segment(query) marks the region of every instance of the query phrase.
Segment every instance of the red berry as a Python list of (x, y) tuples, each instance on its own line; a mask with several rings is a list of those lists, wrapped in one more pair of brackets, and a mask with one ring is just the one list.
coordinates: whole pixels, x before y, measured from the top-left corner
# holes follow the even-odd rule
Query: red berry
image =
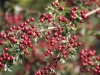
[(34, 22), (34, 18), (31, 18), (31, 21)]
[(61, 6), (59, 8), (60, 11), (64, 10), (64, 8), (65, 7)]

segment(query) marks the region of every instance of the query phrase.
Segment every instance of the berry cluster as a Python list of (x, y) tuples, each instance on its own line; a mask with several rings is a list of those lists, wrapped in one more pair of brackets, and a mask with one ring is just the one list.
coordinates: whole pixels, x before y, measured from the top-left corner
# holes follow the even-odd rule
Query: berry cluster
[(85, 3), (82, 5), (88, 6), (92, 6), (95, 2), (99, 7), (100, 5), (100, 4), (99, 0), (77, 0), (69, 1), (71, 0), (66, 0), (66, 6), (77, 5), (77, 3), (81, 3), (79, 2)]
[(85, 72), (89, 73), (90, 72), (94, 72), (94, 75), (99, 75), (100, 73), (99, 60), (100, 62), (100, 56), (96, 56), (96, 52), (97, 51), (93, 50), (83, 49), (85, 50), (81, 50), (80, 57), (80, 59), (79, 57), (81, 67), (80, 70), (81, 72)]
[(18, 25), (21, 24), (24, 19), (23, 18), (22, 13), (21, 13), (14, 15), (13, 13), (9, 12), (10, 13), (7, 13), (3, 14), (5, 13), (0, 13), (0, 19), (1, 17), (0, 22), (0, 28), (1, 26), (0, 31), (8, 29), (10, 26)]
[(0, 56), (1, 60), (0, 64), (1, 62), (1, 68), (4, 67), (5, 63), (8, 67), (9, 65), (10, 61), (12, 65), (14, 62), (12, 61), (16, 60), (14, 61), (18, 60), (15, 58), (21, 56), (24, 54), (27, 54), (25, 55), (29, 54), (29, 50), (31, 53), (30, 49), (34, 49), (33, 48), (32, 38), (35, 38), (40, 36), (40, 32), (37, 30), (35, 25), (29, 26), (29, 24), (28, 26), (29, 22), (34, 22), (34, 18), (30, 18), (32, 19), (28, 20), (22, 24), (21, 24), (18, 26), (13, 26), (11, 27), (3, 33), (1, 31), (0, 36), (0, 40), (1, 52)]
[(17, 15), (13, 16), (12, 13), (8, 13), (4, 18), (5, 22), (6, 20), (7, 25), (10, 25), (15, 23), (16, 24), (20, 24), (23, 19), (23, 17), (21, 13), (20, 13)]

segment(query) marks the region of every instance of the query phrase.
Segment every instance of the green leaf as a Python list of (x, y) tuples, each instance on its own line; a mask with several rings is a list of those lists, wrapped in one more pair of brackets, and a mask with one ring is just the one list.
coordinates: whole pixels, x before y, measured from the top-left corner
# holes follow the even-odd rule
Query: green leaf
[(72, 30), (76, 31), (78, 29), (75, 27), (71, 27)]
[(67, 62), (62, 58), (61, 57), (60, 62), (63, 64)]
[(7, 64), (5, 64), (4, 69), (4, 71), (7, 71)]
[(50, 68), (50, 69), (52, 73), (56, 73), (56, 71), (52, 68)]
[(10, 68), (7, 69), (9, 70), (7, 71), (12, 72), (12, 69)]

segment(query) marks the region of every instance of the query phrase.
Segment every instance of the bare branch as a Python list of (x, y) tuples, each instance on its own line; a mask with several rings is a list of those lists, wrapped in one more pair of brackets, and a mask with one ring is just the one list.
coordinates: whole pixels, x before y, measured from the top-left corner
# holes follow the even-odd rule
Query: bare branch
[(100, 7), (96, 9), (91, 11), (85, 15), (86, 17), (91, 15), (95, 13), (100, 10)]

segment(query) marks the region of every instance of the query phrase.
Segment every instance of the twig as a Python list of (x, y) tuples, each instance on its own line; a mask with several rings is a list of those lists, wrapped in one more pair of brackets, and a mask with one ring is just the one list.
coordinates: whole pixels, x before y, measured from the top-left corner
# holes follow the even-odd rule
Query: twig
[(85, 15), (86, 17), (91, 15), (95, 13), (100, 10), (100, 7), (96, 9), (91, 11)]
[(39, 31), (42, 32), (47, 30), (51, 30), (55, 28), (56, 27), (48, 27), (47, 29), (43, 29)]
[[(84, 15), (86, 16), (86, 17), (91, 15), (95, 13), (100, 10), (100, 7), (96, 9), (91, 11)], [(48, 29), (44, 29), (40, 30), (42, 32), (47, 30), (51, 30), (55, 28), (56, 27), (48, 27)]]

